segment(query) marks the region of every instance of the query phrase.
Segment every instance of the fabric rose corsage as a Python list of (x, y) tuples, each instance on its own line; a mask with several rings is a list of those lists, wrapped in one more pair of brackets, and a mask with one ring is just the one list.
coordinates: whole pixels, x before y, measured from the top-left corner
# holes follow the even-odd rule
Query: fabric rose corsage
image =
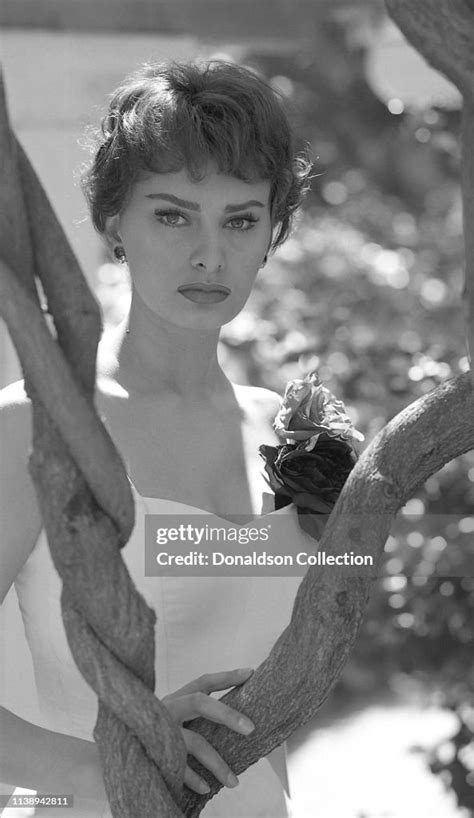
[[(279, 438), (285, 442), (278, 446), (260, 445), (259, 452), (265, 462), (266, 479), (275, 494), (275, 510), (294, 502), (300, 514), (330, 514), (349, 475), (359, 456), (353, 441), (364, 441), (364, 436), (355, 429), (345, 410), (343, 402), (337, 399), (319, 380), (317, 372), (313, 372), (300, 379), (291, 380), (287, 385), (281, 405), (273, 423), (273, 427)], [(314, 536), (315, 526), (305, 525), (300, 515), (300, 523)]]

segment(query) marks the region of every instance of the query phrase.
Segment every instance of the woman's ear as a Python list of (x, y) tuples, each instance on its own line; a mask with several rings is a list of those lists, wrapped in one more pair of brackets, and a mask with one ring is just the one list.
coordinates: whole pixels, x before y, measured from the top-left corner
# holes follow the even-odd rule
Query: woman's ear
[(112, 253), (117, 245), (123, 245), (120, 230), (120, 218), (118, 213), (117, 215), (106, 217), (105, 223), (104, 237)]

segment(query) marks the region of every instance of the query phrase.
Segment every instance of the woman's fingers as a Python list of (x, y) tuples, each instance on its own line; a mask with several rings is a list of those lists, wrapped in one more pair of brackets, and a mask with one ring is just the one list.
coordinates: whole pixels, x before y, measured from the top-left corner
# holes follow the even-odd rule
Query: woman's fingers
[(182, 723), (198, 717), (202, 717), (225, 726), (243, 735), (248, 735), (255, 729), (255, 725), (245, 716), (222, 702), (198, 691), (164, 703), (175, 721)]
[[(175, 722), (182, 724), (196, 717), (202, 717), (225, 726), (243, 735), (248, 735), (255, 729), (255, 725), (247, 717), (220, 701), (208, 695), (210, 692), (222, 690), (243, 684), (253, 673), (253, 668), (241, 668), (230, 671), (204, 675), (184, 686), (162, 700)], [(193, 731), (182, 728), (182, 732), (188, 751), (225, 786), (232, 787), (237, 786), (238, 780), (224, 760), (210, 744), (201, 736)], [(183, 782), (192, 790), (202, 795), (210, 790), (208, 784), (187, 765)]]
[(234, 670), (220, 672), (212, 674), (205, 674), (190, 682), (165, 698), (173, 698), (196, 692), (208, 693), (233, 687), (241, 684), (249, 678), (254, 671), (252, 668), (242, 668)]
[(204, 794), (209, 793), (210, 789), (206, 782), (196, 773), (188, 766), (187, 766), (185, 770), (184, 781), (185, 785), (190, 789), (195, 792), (199, 794)]
[[(182, 733), (189, 754), (195, 758), (219, 780), (224, 786), (231, 787), (235, 787), (239, 782), (229, 766), (213, 747), (200, 735), (192, 731), (183, 728)], [(185, 783), (197, 792), (203, 793), (202, 783), (207, 786), (205, 782), (188, 766), (185, 775)], [(187, 784), (189, 780), (192, 784)]]
[(249, 718), (220, 701), (202, 693), (195, 693), (188, 697), (192, 700), (191, 705), (195, 710), (195, 714), (191, 717), (201, 716), (211, 721), (224, 725), (235, 731), (244, 735), (248, 735), (256, 728)]

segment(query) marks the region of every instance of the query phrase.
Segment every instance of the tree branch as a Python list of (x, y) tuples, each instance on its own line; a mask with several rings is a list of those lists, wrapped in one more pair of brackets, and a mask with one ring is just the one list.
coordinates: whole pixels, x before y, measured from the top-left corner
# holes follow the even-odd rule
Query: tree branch
[[(36, 176), (10, 133), (4, 95), (0, 119), (0, 152), (3, 176), (9, 183), (0, 187), (0, 255), (11, 263), (0, 264), (1, 309), (19, 346), (20, 357), (33, 407), (33, 455), (29, 460), (54, 564), (63, 581), (61, 608), (70, 648), (80, 671), (99, 695), (99, 714), (94, 734), (100, 750), (107, 792), (114, 816), (122, 818), (135, 814), (148, 818), (178, 818), (182, 815), (175, 802), (183, 785), (186, 750), (180, 731), (154, 693), (155, 615), (135, 589), (119, 552), (133, 525), (133, 500), (123, 464), (96, 417), (91, 398), (94, 392), (96, 351), (100, 328), (99, 311)], [(80, 460), (77, 443), (87, 446), (86, 431), (77, 425), (76, 399), (81, 420), (94, 435), (97, 444), (109, 449), (103, 487), (95, 485), (96, 497), (87, 484), (95, 483), (93, 457), (83, 459), (84, 475), (73, 458)], [(33, 265), (42, 282), (56, 326), (61, 352), (44, 324), (33, 278)], [(50, 401), (41, 376), (50, 377), (50, 363), (59, 368), (60, 386), (52, 384), (54, 401)], [(118, 496), (113, 484), (121, 484), (124, 509), (113, 503)], [(101, 500), (110, 511), (110, 517), (101, 509)], [(27, 197), (22, 194), (22, 184), (28, 184)], [(58, 431), (62, 431), (71, 449), (63, 441)], [(20, 239), (15, 231), (18, 224), (22, 231)], [(18, 269), (22, 280), (14, 281)]]
[[(310, 567), (299, 588), (290, 624), (275, 644), (268, 658), (243, 686), (225, 695), (221, 700), (244, 713), (256, 724), (256, 732), (245, 738), (199, 718), (186, 725), (202, 734), (227, 761), (237, 775), (279, 745), (297, 729), (313, 717), (326, 698), (349, 656), (361, 623), (373, 579), (377, 576), (382, 553), (394, 516), (420, 486), (446, 463), (474, 447), (474, 402), (469, 374), (465, 373), (447, 381), (403, 410), (378, 434), (364, 452), (351, 473), (331, 514), (318, 548), (328, 554), (339, 555), (350, 551), (373, 558), (373, 568)], [(198, 816), (204, 805), (222, 786), (200, 765), (196, 765), (199, 774), (208, 781), (212, 792), (206, 796), (187, 794), (181, 804), (184, 813), (191, 818)]]

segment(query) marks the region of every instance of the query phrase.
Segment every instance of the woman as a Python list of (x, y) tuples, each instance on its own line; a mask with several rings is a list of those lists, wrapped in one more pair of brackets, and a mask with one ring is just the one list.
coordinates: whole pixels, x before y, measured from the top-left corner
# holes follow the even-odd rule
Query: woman
[[(83, 181), (94, 224), (117, 259), (129, 266), (132, 289), (131, 311), (120, 327), (101, 341), (96, 404), (127, 467), (135, 497), (138, 522), (123, 555), (137, 587), (157, 612), (157, 692), (179, 725), (199, 714), (247, 735), (254, 725), (208, 694), (246, 681), (252, 669), (231, 670), (239, 665), (259, 665), (288, 621), (299, 578), (279, 577), (160, 578), (143, 576), (143, 519), (145, 513), (199, 513), (242, 524), (270, 510), (262, 508), (262, 497), (268, 492), (258, 446), (279, 444), (272, 427), (281, 399), (272, 391), (230, 383), (217, 359), (219, 329), (242, 310), (268, 254), (287, 238), (293, 215), (307, 190), (310, 161), (295, 151), (294, 140), (282, 106), (271, 88), (249, 70), (220, 61), (204, 63), (147, 65), (125, 81), (112, 96), (92, 164)], [(60, 583), (52, 565), (26, 465), (29, 436), (29, 406), (18, 384), (3, 391), (1, 420), (6, 452), (3, 475), (10, 474), (2, 489), (3, 559), (2, 598), (15, 580), (35, 668), (36, 681), (46, 729), (32, 726), (2, 708), (3, 746), (23, 747), (23, 758), (5, 758), (0, 779), (50, 792), (73, 792), (99, 802), (108, 815), (97, 752), (91, 738), (96, 712), (95, 697), (76, 669), (66, 642), (59, 611)], [(181, 728), (188, 750), (226, 786), (201, 814), (240, 818), (285, 816), (285, 764), (281, 749), (262, 761), (241, 775), (240, 784), (219, 754), (192, 731)], [(197, 792), (208, 792), (206, 783), (188, 765), (184, 783)], [(304, 539), (292, 508), (295, 540)]]

